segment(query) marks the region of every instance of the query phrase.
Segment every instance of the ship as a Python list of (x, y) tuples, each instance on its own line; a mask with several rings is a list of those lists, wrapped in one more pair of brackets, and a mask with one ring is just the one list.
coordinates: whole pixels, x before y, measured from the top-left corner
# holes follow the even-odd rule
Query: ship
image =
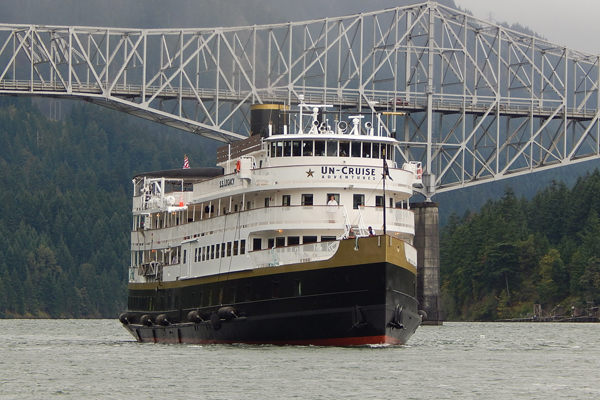
[(417, 162), (404, 162), (400, 167), (395, 160), (396, 138), (384, 129), (380, 114), (354, 115), (327, 113), (327, 105), (301, 103), (295, 113), (282, 104), (261, 104), (251, 106), (251, 134), (247, 139), (225, 145), (217, 150), (216, 167), (174, 169), (138, 174), (133, 178), (132, 227), (127, 309), (118, 319), (137, 341), (154, 343), (303, 345), (336, 346), (404, 345), (415, 332), (424, 318), (417, 301), (417, 252), (413, 244), (415, 224), (409, 200), (415, 187), (421, 184), (421, 165)]

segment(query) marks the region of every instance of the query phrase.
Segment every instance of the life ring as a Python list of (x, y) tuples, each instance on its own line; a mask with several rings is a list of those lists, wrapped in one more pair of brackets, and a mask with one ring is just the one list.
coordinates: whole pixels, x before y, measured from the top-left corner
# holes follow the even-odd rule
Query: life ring
[(236, 172), (240, 172), (241, 170), (241, 161), (242, 160), (238, 159), (236, 165)]

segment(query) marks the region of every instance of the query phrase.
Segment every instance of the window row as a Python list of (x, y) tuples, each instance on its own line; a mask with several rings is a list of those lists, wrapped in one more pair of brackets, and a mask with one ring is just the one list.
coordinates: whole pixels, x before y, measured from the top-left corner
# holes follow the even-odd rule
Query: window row
[(377, 143), (358, 141), (316, 140), (285, 140), (281, 141), (273, 141), (270, 145), (270, 157), (290, 157), (333, 156), (364, 158), (385, 158), (391, 160), (393, 159), (393, 148), (391, 144)]
[[(319, 243), (319, 237), (315, 235), (307, 235), (302, 237), (298, 236), (293, 236), (281, 237), (269, 238), (264, 241), (263, 238), (252, 238), (252, 250), (254, 251), (266, 249), (271, 249), (274, 247), (281, 247), (298, 245), (303, 244)], [(327, 242), (336, 240), (336, 236), (321, 236), (320, 242)], [(266, 248), (263, 248), (263, 243), (266, 242), (267, 246)]]
[(194, 255), (194, 262), (199, 262), (246, 254), (246, 240), (242, 239), (243, 240), (224, 243), (220, 243), (211, 245), (203, 246), (195, 248)]
[[(361, 206), (365, 206), (365, 194), (353, 194), (353, 201), (352, 203), (353, 209), (357, 209)], [(301, 206), (310, 206), (314, 205), (314, 198), (313, 194), (301, 194)], [(327, 196), (327, 205), (341, 205), (340, 200), (339, 194), (328, 193)], [(384, 196), (375, 196), (375, 207), (384, 207)], [(287, 195), (282, 195), (282, 206), (289, 206), (291, 201), (290, 197)], [(389, 208), (395, 208), (394, 199), (390, 197), (389, 200)], [(268, 206), (267, 202), (265, 202), (265, 206)]]

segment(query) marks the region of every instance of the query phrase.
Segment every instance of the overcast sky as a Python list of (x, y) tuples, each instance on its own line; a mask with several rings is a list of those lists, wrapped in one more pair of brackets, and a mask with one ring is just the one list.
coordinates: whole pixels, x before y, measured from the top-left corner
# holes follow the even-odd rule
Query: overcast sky
[(492, 19), (498, 22), (518, 23), (531, 29), (541, 36), (553, 43), (566, 46), (572, 49), (594, 54), (600, 54), (600, 0), (455, 0), (456, 4), (462, 8), (470, 10), (475, 17), (485, 20), (489, 20), (490, 14)]

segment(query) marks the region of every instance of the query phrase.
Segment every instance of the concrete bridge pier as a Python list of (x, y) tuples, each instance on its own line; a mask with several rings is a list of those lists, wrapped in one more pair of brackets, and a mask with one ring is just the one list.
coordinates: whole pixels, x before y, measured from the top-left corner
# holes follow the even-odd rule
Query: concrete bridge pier
[(443, 325), (443, 316), (441, 304), (440, 274), (439, 241), (438, 203), (432, 202), (423, 202), (421, 203), (411, 203), (411, 209), (413, 210), (415, 218), (415, 230), (414, 245), (417, 250), (417, 268), (418, 272), (417, 289), (417, 298), (419, 302), (419, 309), (427, 312), (427, 318), (423, 321), (423, 325)]

